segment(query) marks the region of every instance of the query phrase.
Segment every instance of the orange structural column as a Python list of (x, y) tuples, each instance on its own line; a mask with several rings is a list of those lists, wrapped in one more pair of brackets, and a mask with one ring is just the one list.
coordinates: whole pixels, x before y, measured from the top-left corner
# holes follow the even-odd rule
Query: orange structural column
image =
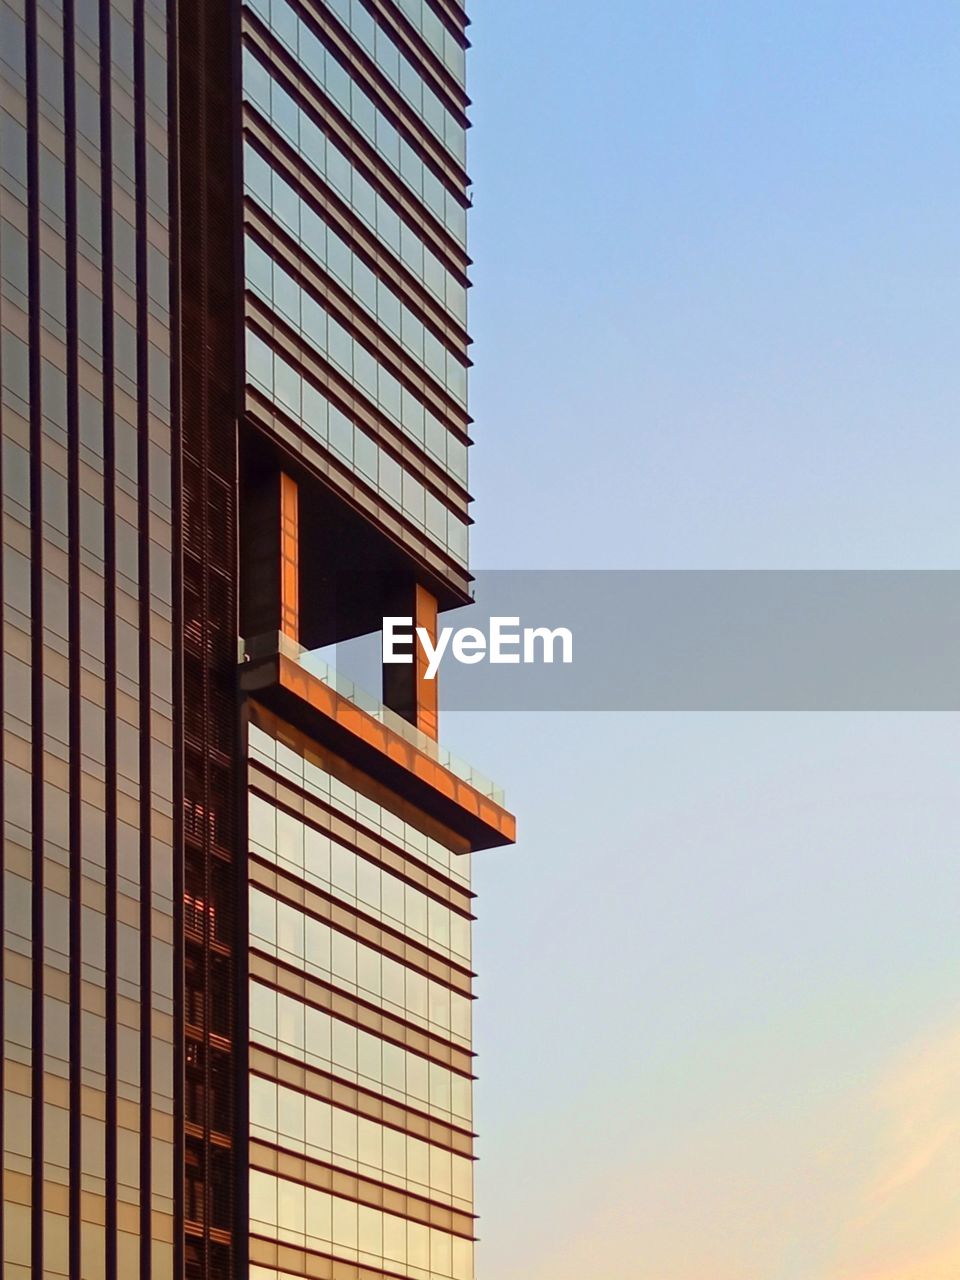
[(397, 617), (410, 618), (414, 629), (414, 636), (412, 661), (396, 664), (385, 664), (383, 668), (383, 702), (425, 734), (436, 740), (438, 736), (438, 690), (436, 678), (428, 680), (426, 675), (430, 660), (415, 630), (420, 628), (429, 638), (432, 646), (436, 645), (438, 626), (438, 604), (436, 598), (429, 590), (409, 580), (394, 585), (389, 596), (389, 612)]
[(280, 544), (280, 629), (285, 636), (295, 641), (299, 641), (299, 594), (299, 497), (297, 481), (283, 472), (280, 476), (279, 495)]
[[(426, 677), (428, 658), (423, 647), (419, 643), (415, 645), (415, 726), (434, 740), (438, 737), (438, 696), (437, 677), (429, 681)], [(414, 596), (414, 626), (425, 630), (430, 638), (431, 646), (435, 647), (437, 639), (438, 619), (437, 599), (422, 586), (416, 585)]]

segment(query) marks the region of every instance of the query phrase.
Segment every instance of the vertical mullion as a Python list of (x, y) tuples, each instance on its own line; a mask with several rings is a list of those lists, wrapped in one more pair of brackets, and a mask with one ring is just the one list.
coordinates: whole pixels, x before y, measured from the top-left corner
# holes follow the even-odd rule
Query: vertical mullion
[(152, 1268), (152, 998), (152, 890), (151, 857), (152, 815), (151, 756), (152, 724), (151, 673), (150, 531), (150, 424), (148, 390), (149, 367), (147, 249), (147, 158), (145, 78), (145, 21), (144, 0), (133, 0), (136, 229), (136, 281), (138, 509), (139, 645), (140, 726), (139, 741), (140, 972), (141, 988), (140, 1055), (140, 1280), (149, 1280)]
[[(199, 1275), (243, 1274), (236, 1238), (238, 1224), (232, 1152), (213, 1138), (222, 1134), (232, 1146), (237, 1134), (237, 1107), (230, 1097), (215, 1109), (211, 1084), (222, 1054), (213, 1050), (213, 1021), (230, 1020), (224, 1031), (238, 1045), (235, 936), (224, 934), (232, 954), (221, 954), (212, 926), (215, 890), (217, 919), (236, 923), (230, 874), (236, 869), (222, 865), (221, 854), (235, 857), (237, 709), (233, 698), (236, 585), (236, 389), (232, 329), (237, 316), (227, 309), (234, 287), (236, 204), (233, 190), (235, 137), (223, 129), (233, 119), (236, 85), (230, 74), (239, 37), (239, 5), (227, 0), (208, 0), (206, 4), (180, 6), (181, 118), (190, 122), (191, 147), (184, 150), (180, 216), (185, 234), (179, 250), (187, 288), (181, 318), (183, 459), (187, 465), (183, 491), (189, 520), (183, 565), (189, 565), (199, 624), (185, 642), (184, 697), (190, 708), (190, 753), (185, 757), (184, 793), (198, 821), (185, 868), (190, 873), (183, 890), (200, 901), (194, 917), (201, 935), (190, 956), (195, 954), (203, 1006), (196, 1076), (202, 1095), (195, 1148), (202, 1178), (195, 1249)], [(236, 1084), (240, 1083), (241, 1060), (235, 1054)]]
[(28, 254), (29, 410), (30, 436), (31, 640), (32, 787), (31, 804), (32, 832), (32, 1042), (31, 1173), (32, 1193), (31, 1216), (31, 1274), (38, 1280), (43, 1278), (44, 1087), (43, 980), (44, 957), (43, 904), (44, 864), (43, 834), (44, 766), (43, 700), (43, 563), (41, 363), (41, 317), (38, 21), (37, 0), (27, 0), (25, 8), (27, 127)]
[[(6, 1201), (4, 1175), (6, 1141), (4, 1120), (6, 1083), (5, 1068), (5, 1050), (6, 1020), (0, 1007), (0, 1268), (4, 1264), (6, 1241), (4, 1205)], [(2, 1005), (5, 987), (6, 914), (5, 909), (5, 848), (6, 844), (5, 783), (5, 770), (0, 766), (0, 1005)], [(0, 633), (4, 642), (0, 645), (0, 741), (6, 747), (6, 727), (4, 694), (6, 637), (4, 562), (4, 538), (0, 536)], [(3, 398), (0, 394), (0, 535), (5, 518), (5, 497), (2, 439), (3, 435)], [(2, 357), (0, 357), (0, 387), (3, 379)], [(0, 296), (0, 315), (3, 309), (3, 302)]]
[[(233, 810), (232, 853), (235, 863), (232, 869), (231, 937), (232, 991), (232, 1060), (235, 1064), (232, 1124), (232, 1210), (233, 1264), (237, 1274), (249, 1273), (249, 1179), (246, 1175), (249, 1132), (248, 934), (247, 805), (247, 714), (238, 690), (229, 747), (233, 754), (231, 806)], [(232, 303), (232, 393), (238, 416), (244, 403), (245, 355), (243, 288), (243, 139), (241, 126), (243, 107), (242, 64), (242, 5), (230, 5), (231, 24), (229, 54), (234, 72), (229, 79), (230, 105), (230, 133), (233, 148), (231, 201), (232, 221), (231, 265), (234, 284)], [(231, 628), (239, 633), (240, 538), (235, 537), (232, 552)], [(233, 528), (239, 531), (239, 460), (237, 456), (232, 497)], [(239, 450), (238, 432), (233, 432), (233, 449)]]
[[(202, 719), (204, 747), (208, 747), (212, 736), (209, 667), (212, 655), (207, 652), (210, 632), (209, 481), (209, 378), (205, 362), (200, 380), (199, 447), (199, 473), (200, 497), (198, 517), (201, 533), (201, 630), (204, 653), (204, 676), (202, 684)], [(210, 1059), (212, 996), (209, 912), (205, 909), (202, 918), (202, 962), (204, 1001), (204, 1018), (202, 1052), (203, 1094), (203, 1241), (203, 1280), (210, 1280), (211, 1230), (213, 1207), (211, 1168)], [(209, 749), (202, 752), (202, 792), (204, 823), (201, 844), (203, 863), (203, 890), (205, 908), (211, 899), (212, 822)], [(207, 94), (202, 88), (199, 94), (202, 171), (208, 171), (208, 145)], [(203, 352), (208, 346), (209, 288), (207, 274), (203, 271), (200, 305), (200, 333)], [(198, 58), (200, 74), (204, 76), (207, 66), (207, 29), (209, 17), (205, 8), (198, 16), (199, 53)], [(201, 263), (209, 262), (207, 191), (201, 197)]]
[(183, 657), (184, 636), (182, 507), (182, 446), (180, 367), (180, 268), (179, 115), (179, 56), (177, 0), (169, 0), (167, 13), (168, 85), (167, 102), (169, 147), (171, 368), (173, 592), (173, 792), (174, 1000), (174, 1204), (173, 1275), (179, 1280), (184, 1274), (184, 1262), (185, 1090), (184, 938), (183, 933), (185, 843), (184, 838)]
[(69, 718), (69, 926), (70, 940), (69, 985), (70, 996), (69, 1023), (70, 1066), (68, 1263), (71, 1280), (79, 1280), (81, 1261), (82, 1096), (81, 1085), (82, 1041), (82, 762), (80, 568), (79, 360), (78, 345), (78, 262), (75, 11), (74, 0), (63, 0), (66, 271), (67, 387)]
[(117, 901), (118, 879), (117, 748), (116, 729), (117, 707), (116, 575), (117, 569), (115, 498), (116, 462), (114, 408), (113, 228), (111, 4), (109, 0), (100, 0), (101, 253), (102, 259), (104, 525), (105, 809), (105, 865), (106, 899), (105, 925), (106, 1013), (105, 1042), (106, 1091), (105, 1114), (105, 1280), (117, 1280), (118, 1215), (117, 974)]

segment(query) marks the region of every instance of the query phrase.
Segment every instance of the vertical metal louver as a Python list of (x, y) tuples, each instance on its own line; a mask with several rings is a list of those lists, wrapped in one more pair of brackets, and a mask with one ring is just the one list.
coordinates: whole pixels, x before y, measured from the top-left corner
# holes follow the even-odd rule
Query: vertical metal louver
[(234, 113), (233, 40), (234, 14), (228, 0), (200, 0), (180, 6), (180, 116), (186, 135), (181, 143), (182, 461), (184, 810), (183, 943), (184, 970), (183, 1121), (185, 1130), (183, 1203), (184, 1267), (187, 1280), (227, 1280), (240, 1273), (243, 1233), (238, 1228), (242, 1192), (235, 1172), (242, 1167), (237, 1089), (244, 1036), (239, 1025), (239, 970), (244, 950), (240, 936), (240, 818), (243, 790), (236, 694), (237, 579), (236, 240), (234, 231), (236, 180), (229, 122)]

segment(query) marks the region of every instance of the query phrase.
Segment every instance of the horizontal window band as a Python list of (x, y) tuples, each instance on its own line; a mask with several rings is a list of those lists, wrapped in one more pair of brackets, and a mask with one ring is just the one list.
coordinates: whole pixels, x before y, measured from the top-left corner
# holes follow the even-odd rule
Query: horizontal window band
[(249, 1061), (252, 1073), (358, 1115), (468, 1158), (473, 1158), (474, 1135), (361, 1086), (352, 1084), (321, 1070), (259, 1045), (251, 1045)]
[(345, 993), (335, 987), (282, 962), (251, 949), (248, 969), (250, 978), (350, 1025), (446, 1068), (468, 1079), (473, 1079), (472, 1064), (476, 1055), (471, 1051), (464, 1050), (391, 1014), (385, 1012), (376, 1005)]
[[(289, 340), (282, 321), (258, 299), (251, 296), (251, 310), (247, 317), (247, 336), (258, 340), (313, 389), (393, 461), (402, 472), (406, 472), (457, 521), (469, 528), (473, 523), (466, 491), (445, 483), (445, 474), (436, 462), (424, 463), (420, 450), (396, 424), (384, 429), (385, 417), (376, 411), (369, 400), (313, 348), (308, 349), (294, 336)], [(342, 461), (321, 435), (308, 429), (307, 420), (296, 414), (296, 407), (279, 402), (251, 372), (247, 376), (247, 415), (259, 415), (263, 426), (270, 426), (270, 419), (281, 421), (304, 446), (296, 452), (309, 452), (325, 459), (325, 466), (315, 470), (341, 472), (349, 485), (357, 485), (377, 503), (395, 515), (405, 531), (410, 526), (412, 539), (421, 538), (438, 547), (438, 555), (463, 577), (467, 569), (423, 532), (374, 487), (374, 480), (358, 474), (345, 456)]]
[[(258, 760), (251, 759), (249, 767), (249, 786), (265, 799), (351, 848), (361, 856), (378, 863), (425, 893), (472, 920), (471, 905), (476, 895), (397, 847), (290, 781), (272, 772)], [(348, 785), (354, 785), (354, 772), (344, 763), (340, 772), (334, 770), (341, 762), (330, 753), (317, 748), (303, 735), (298, 735), (327, 768), (332, 761), (334, 767), (328, 770)], [(280, 720), (254, 703), (257, 724), (271, 734), (270, 722), (283, 725)]]
[[(444, 92), (450, 104), (466, 118), (466, 112), (471, 103), (464, 87), (447, 67), (425, 37), (405, 14), (398, 14), (394, 7), (383, 0), (367, 0), (367, 5), (374, 13), (378, 24), (389, 30), (394, 41), (402, 43), (407, 54), (414, 54), (420, 68), (428, 69), (438, 89)], [(446, 29), (456, 36), (459, 44), (465, 51), (468, 46), (463, 28), (463, 18), (458, 22), (449, 21), (449, 14), (444, 14)]]
[(464, 0), (429, 0), (431, 7), (439, 14), (445, 17), (446, 21), (453, 31), (460, 33), (465, 49), (470, 46), (465, 34), (465, 28), (469, 21)]
[[(398, 215), (442, 261), (450, 271), (465, 280), (472, 260), (466, 251), (435, 214), (383, 159), (373, 146), (350, 126), (331, 116), (325, 115), (317, 119), (317, 126), (357, 172), (376, 188)], [(244, 98), (242, 121), (248, 131), (258, 135), (263, 145), (273, 154), (278, 148), (291, 157), (302, 175), (310, 168), (290, 141), (279, 142), (281, 135), (269, 124), (251, 99)], [(255, 39), (249, 38), (244, 42), (252, 55), (262, 62), (263, 54)], [(321, 175), (312, 169), (308, 171), (313, 182), (321, 182)]]
[(375, 231), (352, 206), (313, 170), (307, 170), (295, 152), (245, 103), (245, 136), (285, 181), (296, 188), (337, 233), (350, 240), (355, 249), (382, 280), (390, 285), (408, 304), (419, 311), (421, 319), (444, 339), (449, 331), (448, 345), (455, 354), (465, 355), (471, 340), (465, 328), (456, 317)]
[[(327, 356), (298, 332), (288, 320), (251, 289), (245, 293), (246, 327), (290, 363), (373, 440), (422, 483), (450, 510), (468, 524), (472, 522), (469, 512), (470, 495), (460, 482), (436, 460), (396, 421)], [(382, 352), (374, 337), (372, 344), (362, 343), (372, 358), (403, 385), (427, 408), (430, 398), (421, 387), (411, 388), (381, 356)], [(331, 302), (325, 291), (317, 300), (335, 320), (345, 326), (354, 340), (364, 337), (352, 324), (353, 317)], [(429, 403), (430, 410), (440, 409), (435, 415), (450, 434), (467, 444), (471, 443), (434, 402)], [(253, 236), (256, 243), (273, 258), (272, 246)], [(275, 261), (283, 268), (283, 260), (276, 256)]]
[[(406, 194), (406, 202), (415, 212), (416, 224), (429, 228), (432, 238), (445, 247), (445, 255), (466, 259), (466, 250), (439, 215), (428, 206), (420, 193), (408, 184), (324, 89), (292, 54), (276, 42), (256, 17), (244, 10), (243, 43), (263, 65), (273, 79), (289, 94), (295, 97), (328, 133), (353, 156), (362, 157), (366, 168), (377, 175), (377, 180), (393, 189), (402, 189)], [(470, 208), (466, 191), (469, 181), (465, 175), (455, 173), (432, 154), (419, 134), (413, 134), (402, 124), (402, 133), (421, 163), (433, 173), (445, 192), (464, 210)]]
[(252, 1265), (275, 1269), (287, 1275), (301, 1277), (305, 1280), (407, 1280), (403, 1272), (386, 1271), (340, 1258), (333, 1255), (305, 1249), (282, 1242), (278, 1242), (253, 1234), (249, 1241), (249, 1260)]
[[(374, 107), (390, 117), (416, 151), (465, 207), (470, 207), (466, 192), (470, 184), (469, 176), (459, 161), (368, 55), (349, 32), (312, 0), (297, 0), (296, 6), (323, 46), (347, 72)], [(301, 95), (313, 104), (321, 98), (340, 114), (339, 106), (331, 101), (325, 87), (312, 77), (296, 55), (282, 43), (257, 14), (244, 7), (242, 25), (243, 35), (255, 37), (273, 65), (279, 65), (294, 82)], [(461, 127), (470, 127), (464, 113), (456, 110)], [(348, 127), (356, 129), (351, 120)]]
[[(391, 955), (358, 939), (355, 933), (346, 928), (338, 928), (252, 883), (256, 896), (250, 903), (251, 917), (256, 913), (256, 927), (251, 923), (249, 946), (252, 951), (358, 1002), (466, 1052), (471, 1051), (470, 994), (459, 993)], [(300, 930), (300, 946), (292, 949), (280, 944), (280, 923), (287, 919), (277, 907), (296, 912)], [(353, 949), (353, 977), (348, 977), (341, 968), (344, 960), (338, 939), (346, 940), (348, 956)], [(361, 960), (372, 958), (376, 968), (376, 982), (362, 980)], [(326, 947), (321, 936), (307, 926), (314, 921), (326, 934)], [(398, 990), (390, 994), (390, 977), (398, 984)], [(324, 953), (319, 959), (314, 949), (318, 944)], [(437, 1001), (446, 1012), (433, 1012)], [(394, 968), (384, 973), (386, 965)], [(266, 935), (260, 928), (267, 925)]]
[[(303, 815), (294, 807), (275, 802), (268, 791), (255, 784), (251, 789), (251, 794), (271, 805), (279, 812), (304, 822), (304, 826), (329, 838), (352, 854), (385, 871), (455, 914), (470, 921), (474, 919), (456, 900), (462, 891), (453, 890), (452, 896), (445, 882), (431, 884), (429, 873), (418, 875), (418, 867), (409, 863), (404, 855), (395, 861), (385, 859), (384, 854), (389, 858), (389, 850), (378, 850), (376, 837), (368, 844), (358, 832), (356, 844), (352, 839), (348, 830), (342, 837), (340, 826), (334, 821), (328, 826), (304, 820)], [(324, 891), (304, 875), (298, 874), (298, 869), (289, 867), (289, 860), (279, 856), (275, 859), (262, 852), (262, 847), (251, 841), (249, 856), (285, 876), (289, 884), (298, 886), (295, 892)], [(346, 904), (362, 915), (365, 909), (360, 905)], [(428, 951), (427, 945), (411, 938), (410, 941)], [(258, 767), (258, 761), (251, 761), (251, 770)], [(344, 905), (341, 900), (330, 894), (339, 905)]]
[(256, 387), (248, 384), (246, 391), (245, 418), (250, 429), (256, 431), (275, 448), (279, 447), (296, 457), (310, 475), (325, 483), (375, 527), (383, 536), (403, 549), (405, 555), (423, 570), (428, 582), (432, 580), (438, 593), (456, 596), (451, 608), (469, 602), (469, 585), (472, 580), (461, 563), (443, 553), (441, 544), (426, 535), (404, 518), (394, 506), (378, 496), (369, 486), (360, 484), (353, 472), (319, 441), (295, 423), (293, 418)]
[(475, 1239), (475, 1216), (460, 1211), (358, 1174), (342, 1170), (331, 1164), (289, 1151), (252, 1137), (249, 1146), (249, 1163), (252, 1168), (373, 1208), (440, 1230), (470, 1239)]
[[(301, 289), (305, 288), (379, 363), (466, 443), (470, 442), (468, 430), (471, 419), (466, 409), (427, 368), (412, 355), (338, 283), (301, 255), (294, 256), (280, 241), (271, 239), (274, 229), (262, 213), (254, 217), (248, 208), (246, 220), (255, 240), (295, 279)], [(281, 327), (295, 337), (296, 345), (315, 351), (308, 338), (300, 336), (283, 316), (248, 286), (245, 296), (247, 312), (253, 301), (278, 322)], [(462, 366), (468, 371), (471, 363), (467, 359)], [(433, 465), (429, 456), (425, 456), (428, 465)]]
[(249, 862), (250, 884), (267, 892), (278, 901), (294, 907), (346, 935), (374, 948), (386, 957), (393, 959), (460, 994), (472, 999), (470, 971), (459, 967), (395, 930), (292, 876), (274, 865), (252, 854)]
[[(334, 201), (342, 208), (344, 216), (360, 219), (360, 225), (367, 228), (370, 234), (403, 266), (394, 248), (381, 238), (343, 193), (335, 188), (326, 174), (313, 166), (298, 148), (263, 115), (260, 105), (246, 97), (242, 105), (242, 127), (245, 140), (287, 180), (299, 188), (320, 208)], [(471, 260), (464, 252), (452, 253), (446, 243), (438, 241), (422, 218), (419, 205), (395, 191), (383, 179), (382, 172), (365, 167), (360, 156), (341, 150), (333, 139), (324, 134), (328, 145), (340, 155), (353, 174), (383, 200), (401, 224), (409, 229), (427, 252), (431, 253), (450, 276), (466, 290), (471, 284), (468, 272)]]
[[(350, 67), (351, 75), (359, 80), (358, 71), (363, 75), (362, 85), (371, 98), (394, 113), (413, 138), (423, 145), (424, 152), (443, 172), (454, 174), (454, 182), (466, 187), (470, 186), (470, 179), (459, 159), (431, 127), (427, 120), (405, 97), (398, 86), (394, 84), (348, 28), (331, 19), (329, 9), (317, 0), (295, 0), (296, 4), (307, 17), (327, 47), (342, 55), (344, 63)], [(462, 90), (440, 104), (465, 132), (471, 127), (461, 99), (466, 96)], [(422, 59), (409, 60), (418, 79), (426, 83), (427, 77), (423, 74)]]

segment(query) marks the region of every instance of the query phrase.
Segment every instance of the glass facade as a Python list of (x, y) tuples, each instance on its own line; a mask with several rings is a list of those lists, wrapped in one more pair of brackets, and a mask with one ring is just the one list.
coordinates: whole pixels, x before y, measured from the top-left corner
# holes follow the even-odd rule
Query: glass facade
[[(360, 1264), (402, 1276), (472, 1280), (472, 1091), (469, 855), (458, 854), (397, 812), (358, 779), (346, 777), (336, 758), (255, 705), (249, 727), (249, 919), (250, 947), (249, 1029), (253, 1057), (249, 1104), (251, 1148), (250, 1203), (252, 1261), (285, 1244), (301, 1247), (305, 1256)], [(295, 1179), (284, 1178), (277, 1153), (299, 1161)], [(284, 1083), (280, 1065), (302, 1067), (297, 1088)], [(387, 1188), (407, 1195), (384, 1199)]]
[(0, 1236), (4, 1280), (473, 1279), (472, 999), (470, 851), (510, 838), (501, 795), (436, 744), (436, 709), (412, 685), (376, 711), (314, 676), (315, 697), (246, 661), (279, 636), (298, 654), (320, 635), (355, 636), (384, 613), (384, 598), (336, 600), (329, 583), (356, 570), (433, 618), (468, 594), (468, 491), (465, 14), (455, 0), (0, 0), (0, 557), (2, 770)]
[[(244, 245), (244, 274), (248, 294), (247, 381), (296, 431), (368, 490), (374, 505), (390, 511), (451, 564), (465, 569), (468, 555), (467, 432), (467, 373), (465, 216), (468, 203), (465, 158), (465, 97), (445, 51), (466, 42), (431, 6), (339, 0), (295, 6), (284, 0), (246, 0), (243, 22), (242, 90), (245, 137), (243, 173), (248, 229)], [(257, 414), (256, 394), (247, 408)]]
[[(250, 7), (271, 33), (296, 59), (324, 97), (349, 120), (420, 199), (462, 246), (466, 240), (465, 199), (444, 181), (418, 151), (416, 137), (405, 137), (402, 119), (406, 112), (387, 109), (360, 72), (362, 64), (350, 63), (327, 36), (329, 15), (344, 5), (318, 3), (307, 19), (286, 0), (248, 0)], [(450, 156), (462, 165), (465, 161), (465, 129), (461, 119), (446, 110), (438, 97), (424, 82), (413, 61), (401, 55), (372, 13), (360, 2), (348, 6), (353, 20), (363, 13), (368, 45), (375, 49), (374, 60), (403, 94), (404, 105), (412, 107), (418, 127), (424, 124)]]
[(165, 0), (113, 0), (104, 4), (3, 0), (0, 7), (0, 254), (3, 684), (2, 1086), (3, 1275), (9, 1280), (37, 1277), (173, 1276), (175, 1227), (174, 708), (173, 436), (171, 374), (168, 16)]

